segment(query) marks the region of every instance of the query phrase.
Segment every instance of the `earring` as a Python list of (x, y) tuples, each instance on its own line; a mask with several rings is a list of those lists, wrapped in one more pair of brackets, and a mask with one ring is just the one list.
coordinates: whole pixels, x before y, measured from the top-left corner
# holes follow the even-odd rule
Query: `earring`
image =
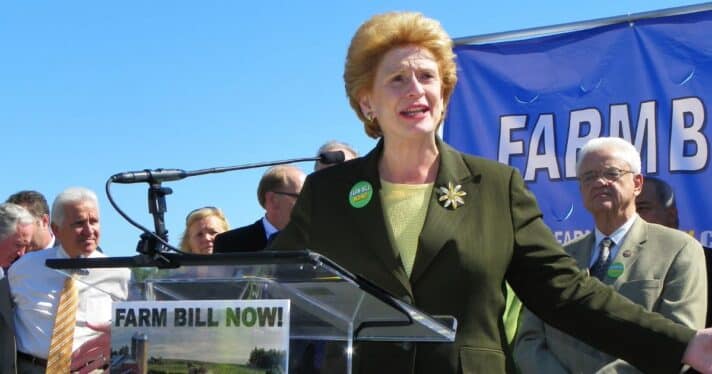
[(374, 121), (374, 117), (372, 112), (370, 112), (366, 114), (366, 119), (369, 121), (367, 122), (372, 122)]

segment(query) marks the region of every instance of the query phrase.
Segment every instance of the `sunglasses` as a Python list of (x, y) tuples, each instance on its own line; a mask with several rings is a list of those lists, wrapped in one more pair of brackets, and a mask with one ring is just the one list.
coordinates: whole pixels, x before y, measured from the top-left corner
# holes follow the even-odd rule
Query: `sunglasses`
[(290, 196), (296, 198), (298, 198), (300, 194), (291, 192), (277, 191), (270, 191), (276, 194)]

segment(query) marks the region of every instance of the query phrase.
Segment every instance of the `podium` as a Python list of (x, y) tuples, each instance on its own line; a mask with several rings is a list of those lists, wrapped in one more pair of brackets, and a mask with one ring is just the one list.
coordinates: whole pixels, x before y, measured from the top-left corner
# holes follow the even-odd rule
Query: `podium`
[[(354, 356), (354, 343), (370, 341), (447, 343), (455, 340), (456, 320), (447, 316), (431, 316), (392, 296), (374, 284), (316, 253), (308, 251), (263, 251), (212, 255), (186, 255), (164, 254), (166, 268), (153, 267), (154, 260), (144, 256), (92, 259), (56, 259), (47, 261), (47, 266), (63, 272), (88, 273), (107, 268), (129, 267), (133, 269), (126, 302), (145, 302), (157, 309), (164, 303), (237, 300), (288, 300), (289, 326), (288, 373), (351, 373)], [(134, 355), (143, 338), (139, 336), (131, 349)], [(175, 341), (175, 344), (191, 344), (191, 341)], [(101, 284), (90, 285), (101, 290)], [(112, 355), (112, 364), (119, 360)]]

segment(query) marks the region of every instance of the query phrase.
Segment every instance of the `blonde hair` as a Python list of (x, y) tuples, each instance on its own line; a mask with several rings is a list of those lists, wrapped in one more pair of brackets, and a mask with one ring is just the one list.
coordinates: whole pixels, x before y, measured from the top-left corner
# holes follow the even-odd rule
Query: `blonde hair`
[(394, 48), (411, 45), (421, 47), (428, 50), (433, 56), (438, 64), (442, 81), (442, 92), (444, 107), (446, 108), (457, 81), (455, 58), (452, 41), (439, 22), (415, 12), (390, 12), (374, 16), (359, 27), (351, 41), (346, 59), (344, 74), (345, 89), (351, 105), (359, 118), (364, 123), (365, 133), (374, 139), (383, 135), (377, 120), (369, 121), (362, 112), (360, 106), (360, 98), (364, 93), (372, 88), (377, 68), (383, 57), (386, 53)]
[(183, 251), (192, 252), (192, 250), (189, 243), (190, 237), (189, 229), (192, 224), (205, 218), (212, 216), (218, 218), (220, 225), (220, 230), (221, 228), (223, 233), (229, 229), (229, 224), (221, 209), (214, 207), (204, 207), (193, 210), (186, 216), (186, 223), (185, 230), (181, 238), (179, 248)]

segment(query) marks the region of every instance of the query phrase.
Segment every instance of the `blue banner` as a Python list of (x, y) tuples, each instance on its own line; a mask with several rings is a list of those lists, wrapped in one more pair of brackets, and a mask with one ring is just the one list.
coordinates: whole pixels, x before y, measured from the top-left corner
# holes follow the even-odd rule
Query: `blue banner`
[(444, 127), (444, 140), (464, 152), (500, 161), (518, 168), (537, 198), (545, 218), (559, 241), (564, 242), (593, 229), (593, 220), (581, 203), (575, 167), (578, 150), (589, 139), (602, 136), (617, 136), (629, 140), (641, 153), (643, 174), (656, 176), (669, 182), (676, 193), (681, 229), (689, 232), (706, 246), (712, 246), (712, 176), (710, 172), (710, 142), (712, 132), (707, 124), (712, 98), (712, 10), (690, 14), (646, 19), (526, 40), (478, 45), (456, 46), (459, 81), (452, 97)]

